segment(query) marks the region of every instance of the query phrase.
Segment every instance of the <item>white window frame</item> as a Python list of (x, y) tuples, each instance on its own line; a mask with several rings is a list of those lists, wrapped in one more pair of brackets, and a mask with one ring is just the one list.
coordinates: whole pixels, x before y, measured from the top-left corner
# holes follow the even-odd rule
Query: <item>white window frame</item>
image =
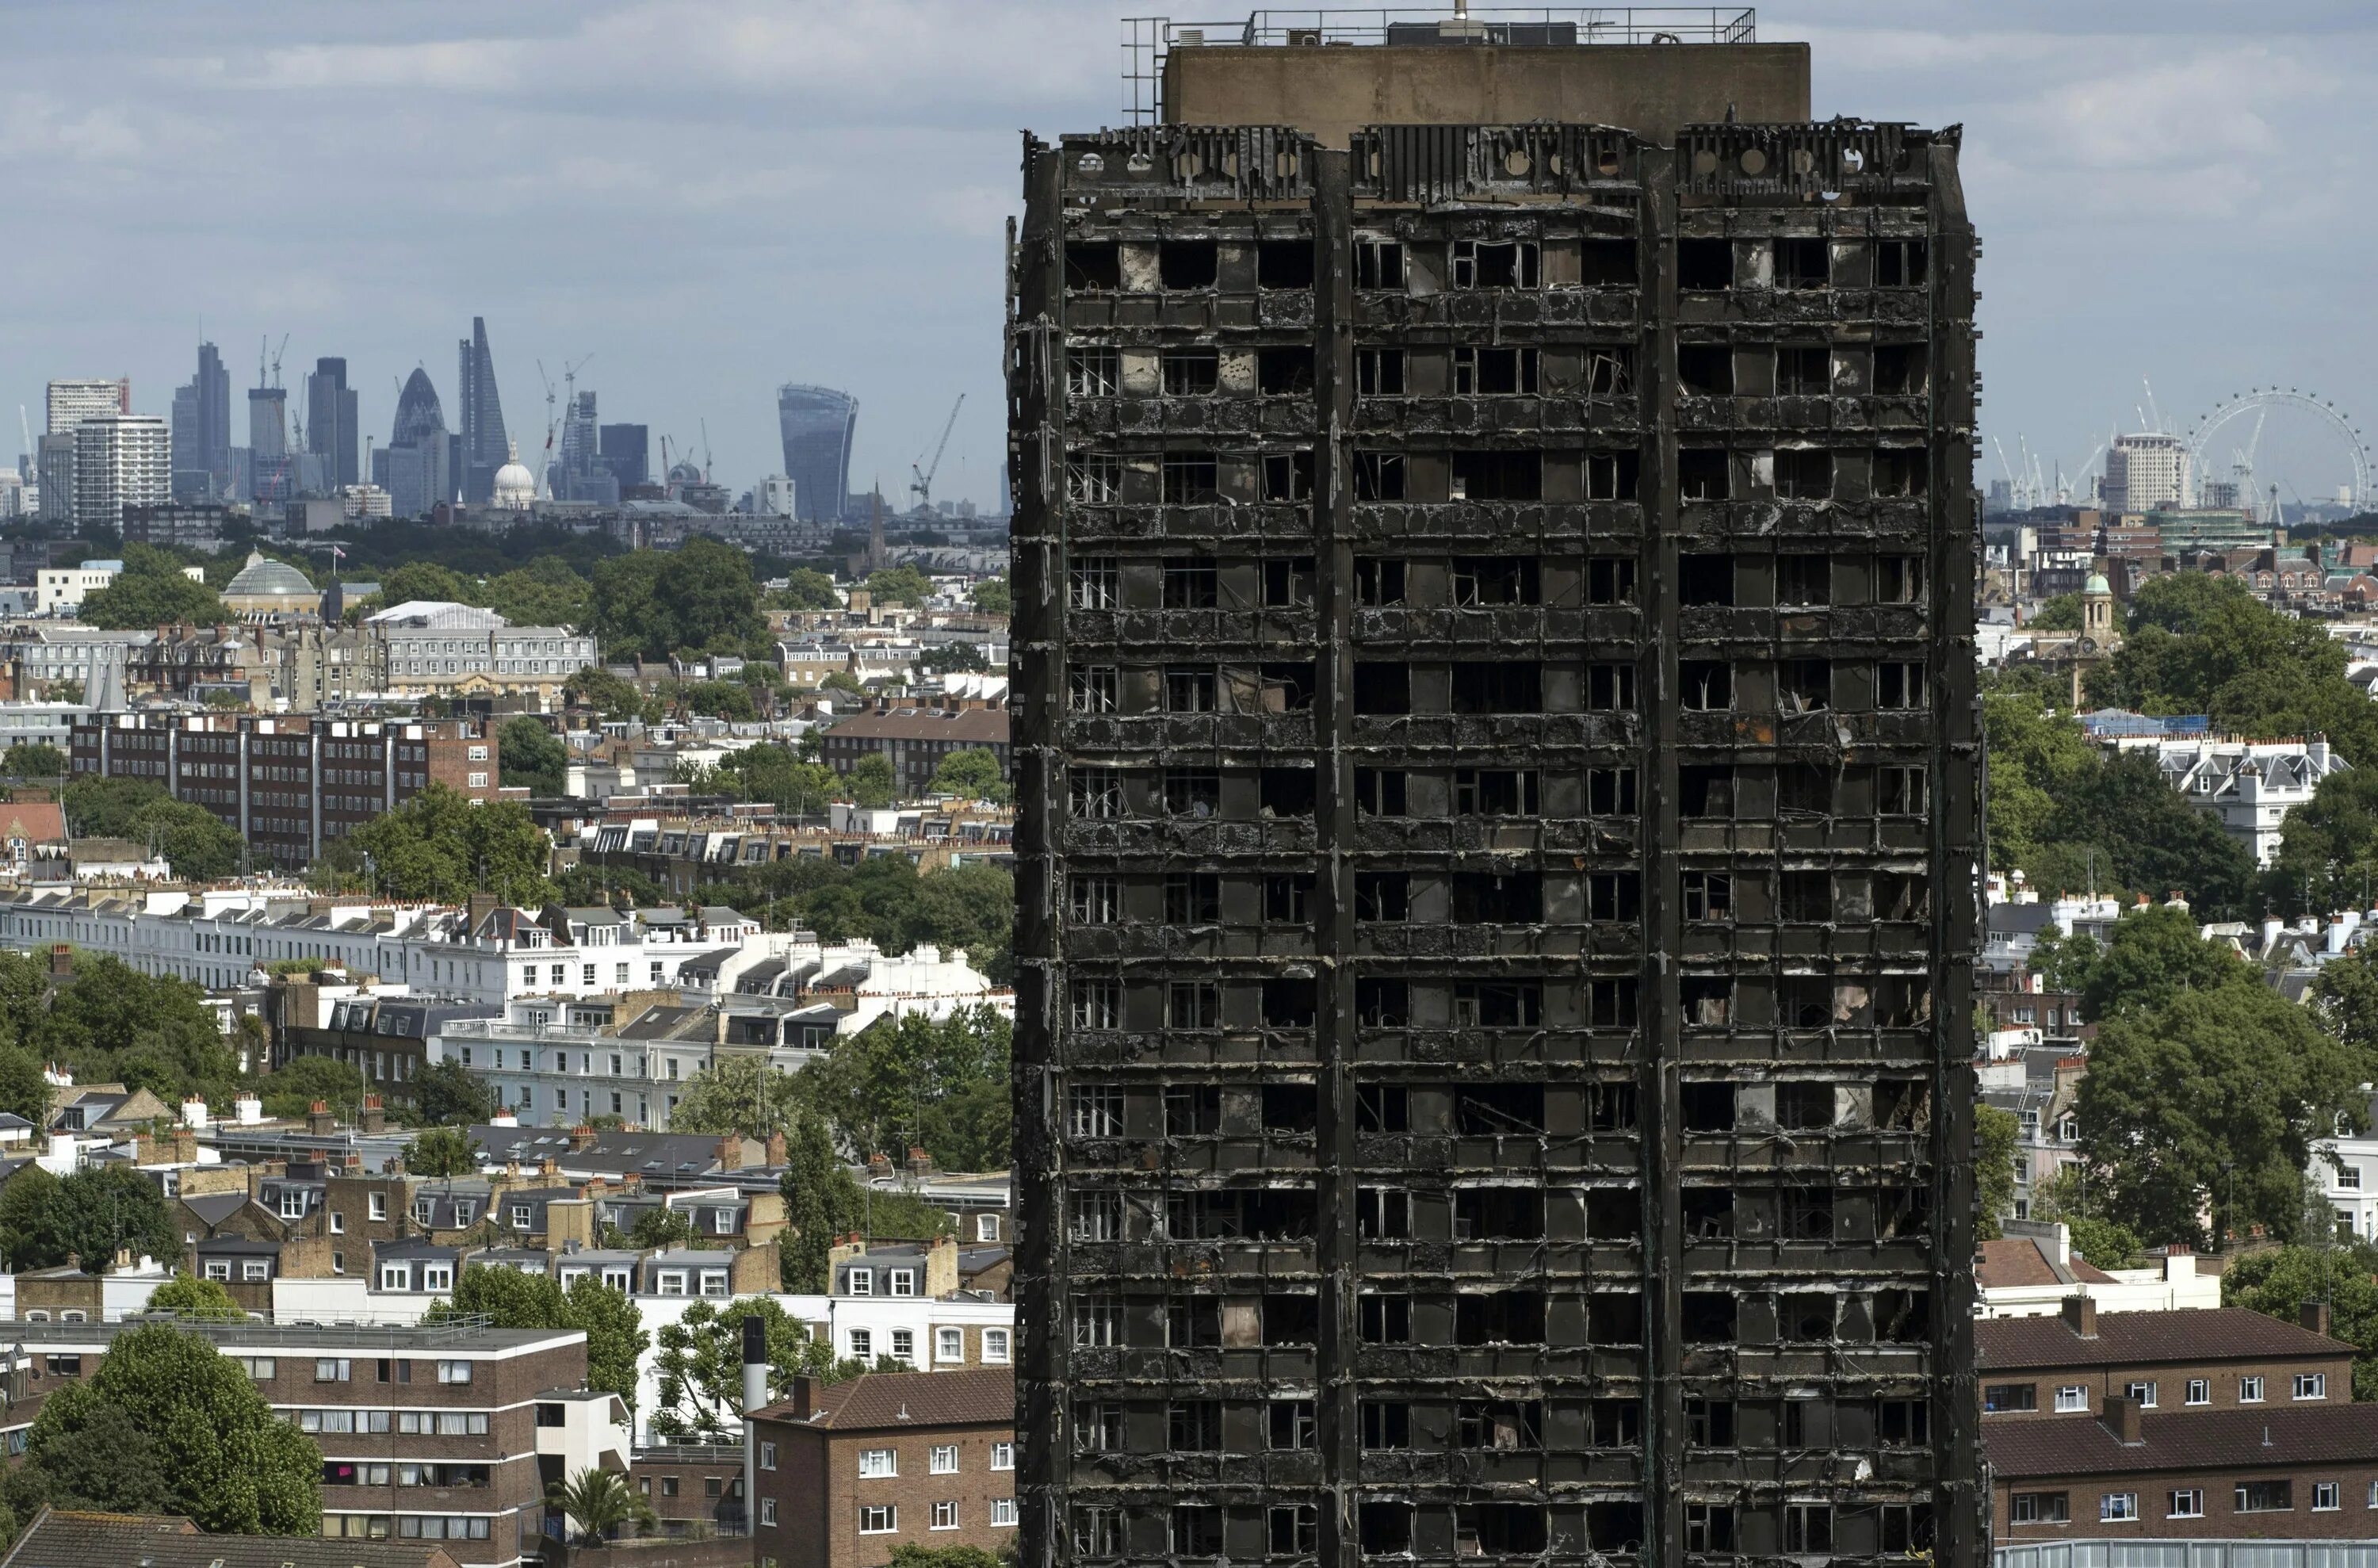
[(963, 1363), (965, 1357), (965, 1336), (963, 1328), (944, 1328), (935, 1329), (935, 1361), (943, 1363)]
[(2053, 1408), (2056, 1413), (2084, 1413), (2089, 1409), (2086, 1385), (2062, 1385), (2055, 1389)]
[(759, 1468), (770, 1471), (776, 1469), (776, 1444), (773, 1441), (763, 1441), (760, 1445), (759, 1453)]
[(2186, 1385), (2185, 1404), (2189, 1405), (2210, 1405), (2210, 1379), (2188, 1379)]
[(894, 1534), (897, 1532), (897, 1505), (893, 1503), (861, 1504), (859, 1511), (859, 1535)]
[(929, 1473), (936, 1475), (955, 1474), (959, 1472), (959, 1449), (957, 1444), (933, 1445), (929, 1451)]
[(2338, 1511), (2341, 1507), (2341, 1483), (2335, 1481), (2314, 1481), (2312, 1487), (2312, 1511), (2316, 1512)]
[(2292, 1398), (2299, 1401), (2324, 1400), (2326, 1396), (2325, 1374), (2322, 1372), (2294, 1374), (2292, 1381)]
[(993, 1471), (1013, 1471), (1015, 1467), (1015, 1444), (1011, 1441), (993, 1441), (991, 1446), (990, 1468)]
[(858, 1475), (859, 1479), (898, 1478), (897, 1450), (893, 1448), (860, 1450)]
[(1015, 1528), (1019, 1522), (1015, 1498), (993, 1498), (990, 1502), (990, 1525), (995, 1528)]
[(1012, 1355), (1012, 1332), (1003, 1328), (986, 1328), (981, 1331), (981, 1345), (982, 1360), (985, 1365), (1004, 1365), (1010, 1362)]
[(906, 1269), (892, 1269), (887, 1272), (887, 1295), (894, 1297), (913, 1297), (916, 1294), (914, 1271)]
[(871, 1297), (873, 1293), (872, 1269), (852, 1268), (846, 1272), (847, 1294), (855, 1297)]
[(2172, 1490), (2168, 1498), (2168, 1518), (2201, 1518), (2204, 1516), (2204, 1490), (2201, 1488), (2185, 1488)]
[(931, 1506), (930, 1529), (935, 1531), (955, 1530), (959, 1528), (958, 1505), (955, 1500), (934, 1501)]
[(2239, 1388), (2239, 1400), (2240, 1404), (2263, 1403), (2264, 1399), (2264, 1384), (2262, 1376), (2247, 1376), (2240, 1378)]
[(2138, 1522), (2142, 1517), (2137, 1491), (2100, 1493), (2100, 1522)]
[(775, 1500), (772, 1498), (762, 1498), (760, 1502), (760, 1523), (764, 1527), (774, 1527), (777, 1523)]
[(873, 1354), (871, 1330), (856, 1328), (848, 1331), (849, 1345), (849, 1355), (854, 1358), (871, 1363)]
[(2125, 1388), (2126, 1396), (2135, 1400), (2143, 1410), (2156, 1408), (2158, 1387), (2157, 1381), (2130, 1381)]

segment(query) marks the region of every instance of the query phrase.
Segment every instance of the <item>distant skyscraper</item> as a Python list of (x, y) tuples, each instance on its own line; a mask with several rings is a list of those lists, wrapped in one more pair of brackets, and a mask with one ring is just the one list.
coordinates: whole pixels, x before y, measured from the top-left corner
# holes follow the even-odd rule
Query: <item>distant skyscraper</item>
[(778, 405), (786, 474), (795, 482), (798, 516), (804, 521), (841, 521), (846, 512), (848, 470), (858, 403), (846, 392), (821, 387), (787, 383), (778, 390)]
[(175, 390), (171, 416), (171, 489), (175, 500), (203, 501), (210, 499), (214, 476), (207, 463), (203, 446), (201, 383), (195, 380)]
[(286, 413), (286, 390), (279, 387), (257, 387), (246, 392), (249, 417), (249, 490), (252, 499), (264, 503), (288, 500), (294, 492), (294, 475), (289, 460)]
[(495, 473), (509, 460), (509, 445), (484, 318), (474, 317), (473, 337), (460, 342), (459, 425), (461, 473), (457, 476), (465, 502), (484, 502), (491, 497)]
[(601, 461), (611, 470), (621, 491), (650, 483), (648, 426), (614, 423), (598, 427), (598, 449)]
[(46, 401), (47, 432), (56, 442), (44, 440), (38, 456), (41, 488), (41, 515), (44, 520), (66, 521), (76, 516), (73, 497), (75, 465), (73, 438), (77, 427), (88, 418), (129, 413), (129, 381), (122, 379), (74, 379), (49, 381)]
[(75, 428), (74, 520), (78, 529), (122, 529), (125, 506), (161, 503), (170, 498), (170, 433), (165, 420), (154, 416), (111, 414), (83, 419)]
[(619, 486), (616, 476), (601, 457), (594, 391), (574, 392), (565, 412), (557, 460), (547, 476), (548, 488), (555, 499), (608, 504), (618, 501)]
[(452, 498), (452, 479), (449, 464), (452, 446), (444, 424), (439, 401), (424, 369), (416, 368), (401, 392), (389, 448), (375, 464), (375, 480), (389, 491), (391, 515), (402, 519), (426, 515), (437, 503)]
[(210, 478), (202, 499), (218, 500), (229, 498), (234, 487), (235, 465), (232, 458), (233, 414), (230, 376), (214, 344), (202, 342), (198, 346), (197, 371), (192, 386), (197, 395), (198, 440), (198, 455)]
[(322, 457), (324, 488), (342, 487), (359, 483), (358, 449), (359, 433), (357, 394), (347, 387), (347, 362), (342, 357), (318, 358), (317, 370), (306, 378), (306, 438), (307, 451)]

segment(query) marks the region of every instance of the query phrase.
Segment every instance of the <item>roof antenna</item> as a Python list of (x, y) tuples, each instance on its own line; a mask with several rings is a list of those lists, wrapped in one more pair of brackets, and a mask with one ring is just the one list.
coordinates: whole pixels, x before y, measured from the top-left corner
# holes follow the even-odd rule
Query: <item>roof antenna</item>
[(1738, 123), (1737, 107), (1735, 102), (1730, 101), (1728, 104), (1724, 122), (1729, 125)]

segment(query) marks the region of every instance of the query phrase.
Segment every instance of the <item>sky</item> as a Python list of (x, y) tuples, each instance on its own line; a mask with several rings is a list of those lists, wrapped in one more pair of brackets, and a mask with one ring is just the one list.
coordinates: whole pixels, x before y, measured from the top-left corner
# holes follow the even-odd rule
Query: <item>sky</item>
[[(1144, 6), (915, 0), (519, 0), (326, 6), (277, 0), (6, 0), (11, 90), (0, 102), (0, 187), (12, 219), (0, 244), (0, 395), (41, 428), (42, 384), (53, 376), (129, 375), (136, 411), (167, 415), (203, 328), (231, 365), (236, 406), (269, 341), (293, 390), (318, 355), (347, 357), (366, 434), (384, 444), (402, 378), (424, 365), (455, 422), (456, 342), (486, 318), (508, 424), (533, 464), (548, 427), (544, 382), (577, 362), (606, 421), (639, 422), (699, 457), (735, 492), (781, 467), (773, 392), (786, 380), (840, 386), (860, 400), (852, 485), (900, 495), (963, 393), (934, 496), (993, 501), (1004, 447), (1000, 366), (1004, 223), (1018, 209), (1020, 140), (1123, 122), (1119, 18)], [(2378, 418), (2372, 314), (2359, 304), (2372, 247), (2365, 110), (2378, 59), (2378, 8), (2339, 0), (1813, 0), (1759, 8), (1759, 37), (1812, 43), (1816, 113), (1963, 127), (1967, 201), (1982, 236), (1983, 479), (2000, 476), (1991, 440), (2073, 471), (2114, 428), (2139, 428), (2149, 383), (2164, 427), (2183, 429), (2234, 392), (2269, 384), (2313, 390), (2342, 410)], [(2339, 438), (2306, 416), (2273, 416), (2257, 466), (2312, 500), (2352, 477)]]

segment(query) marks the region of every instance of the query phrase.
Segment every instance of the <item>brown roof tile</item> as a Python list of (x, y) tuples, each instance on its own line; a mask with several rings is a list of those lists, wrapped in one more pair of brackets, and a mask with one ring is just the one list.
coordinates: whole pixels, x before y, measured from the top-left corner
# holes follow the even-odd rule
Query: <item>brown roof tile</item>
[(1977, 1280), (1985, 1290), (2077, 1283), (2112, 1283), (2111, 1276), (2077, 1256), (2061, 1271), (2049, 1255), (2044, 1243), (2036, 1237), (2019, 1236), (1983, 1242), (1976, 1272)]
[(948, 714), (926, 709), (897, 709), (883, 713), (861, 713), (838, 721), (822, 734), (827, 739), (880, 738), (958, 742), (972, 744), (1004, 744), (1010, 742), (1010, 716), (1006, 708), (976, 708)]
[(756, 1418), (838, 1431), (965, 1425), (1013, 1424), (1015, 1408), (1014, 1376), (1009, 1369), (973, 1369), (943, 1372), (869, 1373), (845, 1381), (814, 1389), (806, 1413), (801, 1395), (759, 1411)]
[(2139, 1445), (2123, 1446), (2102, 1421), (2095, 1418), (1984, 1423), (1983, 1435), (1991, 1469), (1999, 1478), (2014, 1479), (2165, 1471), (2227, 1471), (2267, 1465), (2360, 1463), (2378, 1461), (2378, 1405), (2347, 1404), (2166, 1414), (2141, 1414)]
[(2251, 1358), (2337, 1358), (2356, 1355), (2352, 1345), (2244, 1308), (2098, 1313), (2096, 1337), (2084, 1340), (2058, 1315), (1986, 1319), (1976, 1322), (1976, 1366), (1982, 1371)]
[(126, 1568), (135, 1563), (157, 1568), (454, 1568), (457, 1560), (441, 1545), (431, 1543), (200, 1534), (190, 1519), (177, 1516), (140, 1516), (43, 1509), (0, 1563), (0, 1568)]

